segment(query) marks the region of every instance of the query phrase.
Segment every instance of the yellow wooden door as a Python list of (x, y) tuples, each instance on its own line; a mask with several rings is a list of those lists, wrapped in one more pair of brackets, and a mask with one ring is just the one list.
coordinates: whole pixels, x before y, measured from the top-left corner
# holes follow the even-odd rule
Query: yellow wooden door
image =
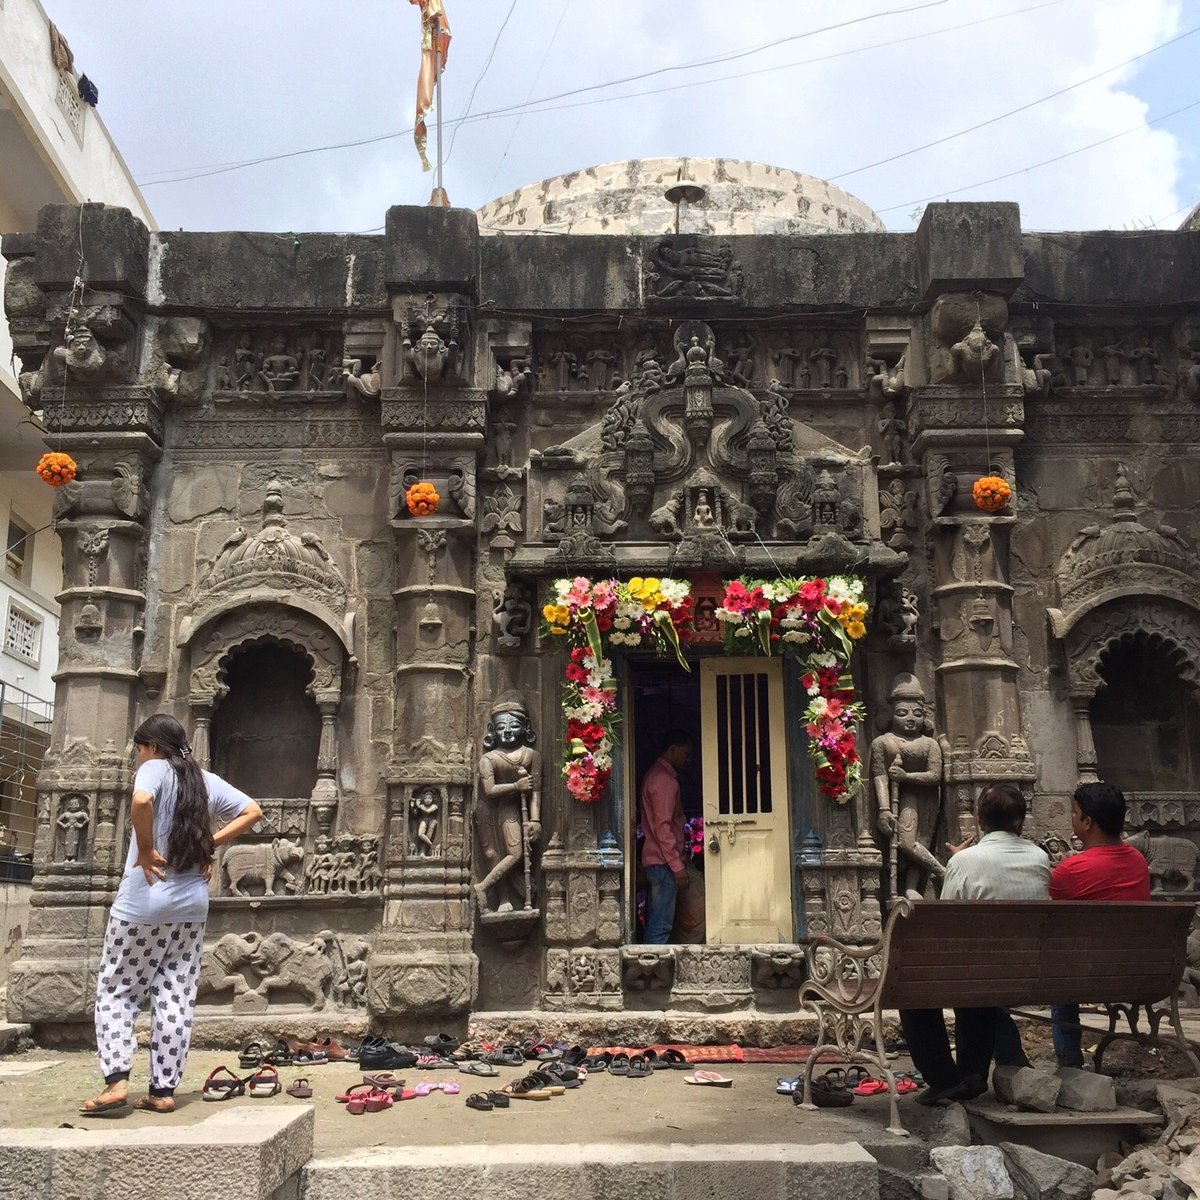
[(708, 943), (790, 942), (794, 939), (782, 669), (781, 659), (705, 659), (701, 660), (702, 777), (705, 850), (706, 920)]

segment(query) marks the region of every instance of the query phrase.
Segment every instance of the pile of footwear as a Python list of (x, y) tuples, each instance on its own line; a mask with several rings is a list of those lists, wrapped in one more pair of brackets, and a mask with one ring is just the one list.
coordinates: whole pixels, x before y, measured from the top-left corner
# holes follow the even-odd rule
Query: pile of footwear
[[(855, 1096), (863, 1097), (889, 1094), (888, 1080), (875, 1077), (862, 1065), (853, 1064), (845, 1067), (838, 1066), (832, 1067), (819, 1074), (814, 1073), (811, 1082), (812, 1103), (819, 1108), (847, 1107), (852, 1104)], [(791, 1096), (795, 1104), (800, 1105), (804, 1100), (803, 1074), (790, 1078), (778, 1078), (776, 1093)], [(912, 1072), (894, 1071), (897, 1094), (909, 1094), (917, 1091), (923, 1081), (920, 1075)]]

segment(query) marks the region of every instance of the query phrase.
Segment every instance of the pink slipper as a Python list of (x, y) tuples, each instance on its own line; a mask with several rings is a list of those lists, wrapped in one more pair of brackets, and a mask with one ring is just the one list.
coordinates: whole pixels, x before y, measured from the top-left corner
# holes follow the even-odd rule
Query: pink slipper
[(868, 1096), (885, 1093), (889, 1091), (889, 1086), (886, 1080), (868, 1078), (861, 1081), (853, 1090), (855, 1095), (864, 1096)]
[(460, 1091), (460, 1086), (455, 1080), (446, 1080), (441, 1083), (441, 1089), (445, 1095), (457, 1095)]
[(414, 1095), (421, 1097), (427, 1097), (431, 1092), (435, 1085), (427, 1082), (422, 1082), (417, 1084), (414, 1090)]
[(684, 1077), (684, 1082), (690, 1084), (728, 1088), (733, 1086), (733, 1080), (716, 1072), (708, 1070), (697, 1070), (692, 1074)]

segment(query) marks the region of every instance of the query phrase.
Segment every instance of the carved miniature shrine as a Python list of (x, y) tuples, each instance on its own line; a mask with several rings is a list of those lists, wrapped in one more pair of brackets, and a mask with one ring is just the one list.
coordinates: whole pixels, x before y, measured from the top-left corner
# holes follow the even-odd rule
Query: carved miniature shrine
[[(483, 211), (391, 208), (382, 236), (150, 233), (125, 210), (44, 208), (36, 236), (5, 238), (6, 296), (26, 401), (78, 471), (55, 495), (65, 566), (56, 721), (41, 786), (33, 918), (8, 984), (9, 1018), (60, 1027), (88, 1021), (105, 915), (125, 859), (133, 726), (160, 709), (185, 722), (198, 760), (260, 800), (263, 823), (216, 864), (200, 1013), (359, 1012), (383, 1027), (491, 1010), (794, 1009), (807, 938), (876, 939), (891, 894), (935, 889), (947, 843), (966, 831), (980, 783), (1011, 779), (1033, 797), (1029, 833), (1060, 855), (1069, 847), (1069, 793), (1098, 774), (1124, 788), (1160, 890), (1194, 892), (1200, 828), (1200, 592), (1199, 233), (1022, 234), (1013, 204), (931, 204), (916, 233), (888, 234), (859, 202), (827, 185), (785, 171), (805, 220), (764, 210), (752, 231), (704, 233), (704, 188), (696, 185), (685, 233), (553, 228), (551, 210), (510, 197)], [(667, 946), (641, 943), (637, 789), (671, 728), (691, 733), (697, 754), (679, 778), (704, 891), (702, 920)], [(84, 289), (72, 294), (82, 244)]]

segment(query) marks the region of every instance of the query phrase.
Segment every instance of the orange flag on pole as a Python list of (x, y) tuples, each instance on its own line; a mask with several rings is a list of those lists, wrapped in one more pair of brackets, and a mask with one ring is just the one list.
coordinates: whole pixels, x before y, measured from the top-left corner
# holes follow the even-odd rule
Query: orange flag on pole
[(408, 0), (421, 9), (421, 64), (417, 87), (414, 139), (425, 172), (433, 169), (426, 154), (427, 138), (426, 114), (433, 108), (437, 78), (445, 68), (451, 37), (451, 32), (443, 0)]

